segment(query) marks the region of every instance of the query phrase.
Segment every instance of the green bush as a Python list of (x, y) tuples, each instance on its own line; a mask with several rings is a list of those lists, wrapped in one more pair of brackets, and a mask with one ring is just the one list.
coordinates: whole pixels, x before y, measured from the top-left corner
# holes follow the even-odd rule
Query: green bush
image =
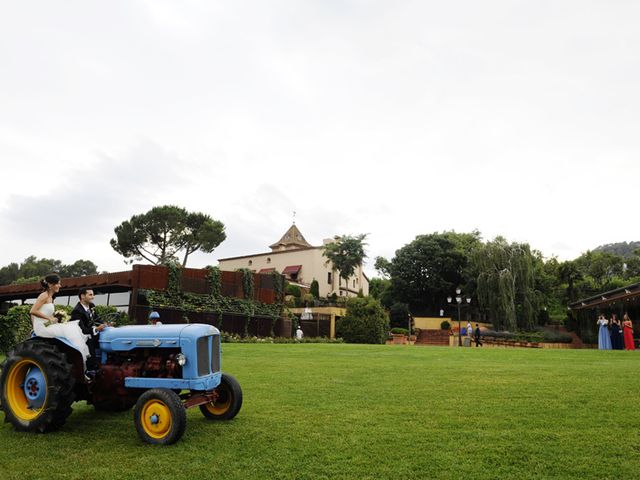
[(409, 319), (410, 313), (408, 304), (400, 302), (396, 302), (390, 307), (389, 312), (389, 318), (391, 327), (395, 327), (404, 328), (408, 326)]
[(565, 321), (567, 317), (566, 313), (562, 313), (558, 314), (551, 314), (549, 317), (549, 321), (546, 323), (549, 325), (564, 325)]
[(16, 344), (28, 338), (32, 328), (32, 324), (29, 312), (31, 308), (31, 305), (12, 306), (5, 315), (0, 315), (0, 353), (6, 353)]
[(389, 328), (389, 323), (387, 315), (380, 302), (372, 297), (366, 297), (360, 298), (356, 297), (348, 300), (346, 307), (346, 315), (338, 320), (336, 327), (337, 335), (349, 343), (358, 343), (381, 344), (385, 342)]
[(395, 327), (391, 329), (391, 333), (394, 334), (396, 334), (409, 335), (409, 331), (405, 328)]
[(314, 279), (311, 283), (310, 286), (310, 294), (313, 295), (314, 299), (318, 299), (319, 297), (319, 285), (318, 281)]
[[(33, 328), (30, 313), (31, 305), (20, 305), (10, 308), (5, 315), (0, 315), (0, 353), (6, 353), (15, 345), (27, 339), (30, 335)], [(113, 314), (113, 319), (108, 321), (113, 321), (117, 327), (133, 323), (124, 312), (119, 312), (114, 306), (107, 306), (99, 305), (95, 307), (95, 312), (98, 317), (108, 314)], [(73, 308), (72, 306), (55, 305), (55, 311), (65, 311), (70, 315)]]
[(582, 342), (586, 344), (598, 344), (598, 335), (597, 333), (589, 332), (586, 332), (582, 333), (581, 338)]
[(555, 332), (551, 330), (544, 330), (543, 333), (543, 341), (550, 343), (571, 343), (573, 339), (572, 335), (562, 332)]
[(288, 284), (285, 289), (285, 294), (293, 296), (299, 299), (302, 295), (300, 287), (296, 285), (294, 285)]
[[(15, 345), (29, 338), (33, 328), (30, 313), (31, 305), (18, 305), (10, 308), (5, 315), (0, 315), (0, 353), (6, 353)], [(55, 311), (65, 311), (70, 314), (73, 307), (67, 306), (55, 305)]]
[(443, 330), (449, 330), (451, 327), (450, 322), (446, 320), (445, 319), (442, 323), (441, 321), (440, 328)]
[(94, 310), (94, 312), (99, 319), (103, 319), (108, 322), (114, 324), (114, 326), (118, 326), (130, 325), (134, 323), (125, 312), (118, 311), (116, 307), (103, 305), (97, 305)]
[(345, 343), (342, 338), (331, 339), (327, 337), (305, 337), (300, 340), (290, 337), (255, 337), (257, 336), (242, 337), (237, 334), (221, 331), (221, 343), (261, 343), (284, 344), (309, 343)]
[(571, 335), (563, 332), (557, 332), (545, 329), (539, 329), (531, 332), (519, 332), (497, 331), (487, 330), (481, 332), (481, 336), (513, 342), (534, 342), (557, 343), (571, 343), (573, 339)]

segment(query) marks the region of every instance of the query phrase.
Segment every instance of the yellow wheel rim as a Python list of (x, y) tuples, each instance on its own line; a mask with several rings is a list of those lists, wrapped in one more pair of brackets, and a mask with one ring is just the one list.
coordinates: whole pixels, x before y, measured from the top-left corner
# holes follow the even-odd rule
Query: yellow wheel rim
[(217, 389), (219, 396), (217, 400), (213, 402), (206, 404), (206, 408), (211, 414), (216, 415), (222, 415), (231, 408), (232, 399), (232, 395), (228, 388), (222, 385)]
[(8, 407), (18, 419), (25, 421), (30, 421), (36, 418), (42, 413), (47, 402), (46, 397), (42, 407), (35, 409), (30, 407), (29, 402), (24, 391), (24, 384), (26, 376), (32, 368), (38, 368), (42, 372), (45, 379), (45, 384), (41, 388), (46, 388), (47, 381), (42, 368), (37, 362), (28, 359), (24, 359), (11, 366), (7, 378), (5, 385), (5, 389)]
[(170, 410), (165, 403), (157, 399), (152, 399), (145, 403), (141, 413), (142, 419), (142, 425), (146, 434), (155, 439), (162, 439), (168, 434), (172, 426), (172, 418)]

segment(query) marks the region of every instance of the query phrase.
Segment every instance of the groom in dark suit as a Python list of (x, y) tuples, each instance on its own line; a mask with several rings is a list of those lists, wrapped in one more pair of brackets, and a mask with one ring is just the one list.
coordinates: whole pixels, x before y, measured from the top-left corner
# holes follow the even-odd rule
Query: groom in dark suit
[(79, 320), (79, 325), (83, 333), (91, 337), (86, 341), (91, 355), (87, 360), (87, 371), (97, 370), (99, 367), (98, 359), (96, 357), (96, 349), (98, 345), (99, 334), (107, 325), (98, 319), (95, 314), (93, 300), (95, 295), (92, 289), (84, 287), (79, 290), (78, 296), (80, 300), (71, 313), (71, 320)]

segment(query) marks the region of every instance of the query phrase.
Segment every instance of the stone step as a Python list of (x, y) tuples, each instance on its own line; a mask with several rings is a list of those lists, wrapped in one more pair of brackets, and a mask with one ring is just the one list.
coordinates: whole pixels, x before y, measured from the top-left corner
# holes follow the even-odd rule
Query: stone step
[(414, 346), (415, 345), (426, 346), (449, 346), (449, 342), (448, 341), (444, 342), (434, 342), (436, 341), (431, 342), (427, 342), (423, 341), (424, 342), (415, 342)]

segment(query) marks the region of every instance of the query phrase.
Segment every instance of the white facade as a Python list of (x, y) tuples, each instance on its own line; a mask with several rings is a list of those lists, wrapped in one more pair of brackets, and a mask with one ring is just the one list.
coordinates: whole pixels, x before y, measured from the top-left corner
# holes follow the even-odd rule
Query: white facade
[[(369, 294), (369, 282), (360, 265), (349, 279), (346, 286), (343, 279), (339, 279), (339, 272), (333, 269), (332, 265), (323, 254), (322, 246), (312, 246), (307, 243), (294, 225), (293, 225), (279, 242), (271, 246), (272, 252), (223, 259), (219, 259), (219, 269), (229, 271), (234, 271), (240, 268), (247, 268), (257, 273), (275, 270), (284, 274), (288, 281), (309, 286), (314, 279), (318, 281), (319, 287), (319, 296), (324, 297), (329, 296), (334, 293), (339, 296), (356, 296), (360, 289), (365, 296)], [(325, 239), (325, 243), (333, 241)], [(292, 240), (287, 244), (287, 238)]]

